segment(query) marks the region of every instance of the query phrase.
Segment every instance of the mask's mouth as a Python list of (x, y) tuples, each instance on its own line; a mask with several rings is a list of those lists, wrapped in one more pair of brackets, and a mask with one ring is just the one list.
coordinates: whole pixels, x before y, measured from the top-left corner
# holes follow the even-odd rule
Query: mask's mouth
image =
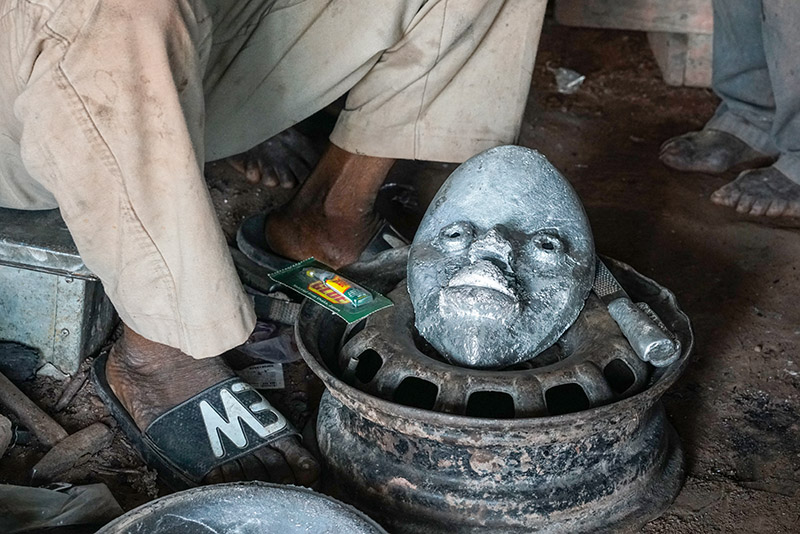
[(447, 285), (448, 288), (472, 288), (490, 290), (501, 294), (515, 301), (517, 300), (517, 294), (511, 286), (503, 272), (495, 265), (487, 260), (480, 260), (459, 270), (450, 280)]

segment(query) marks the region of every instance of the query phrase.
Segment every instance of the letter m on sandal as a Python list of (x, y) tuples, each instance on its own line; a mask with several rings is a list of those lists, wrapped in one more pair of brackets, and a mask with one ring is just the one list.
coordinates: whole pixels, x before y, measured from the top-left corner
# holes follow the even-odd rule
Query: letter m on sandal
[[(259, 393), (243, 382), (238, 382), (231, 385), (230, 389), (221, 389), (219, 393), (224, 415), (217, 411), (209, 402), (204, 400), (199, 403), (199, 407), (206, 430), (211, 450), (215, 457), (221, 458), (226, 454), (220, 435), (225, 435), (238, 449), (244, 449), (249, 444), (245, 433), (244, 424), (251, 429), (260, 437), (264, 438), (281, 430), (287, 426), (287, 421), (281, 414), (274, 410), (271, 406)], [(249, 391), (257, 395), (260, 400), (247, 407), (234, 393)], [(272, 423), (265, 425), (253, 414), (269, 411), (277, 420)]]

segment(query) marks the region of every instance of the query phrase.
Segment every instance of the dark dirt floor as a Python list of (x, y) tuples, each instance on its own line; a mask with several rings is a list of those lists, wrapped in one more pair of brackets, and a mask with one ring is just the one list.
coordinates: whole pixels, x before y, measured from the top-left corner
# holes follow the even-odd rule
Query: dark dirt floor
[[(714, 110), (718, 99), (708, 90), (665, 86), (642, 33), (564, 28), (548, 20), (544, 32), (520, 143), (541, 150), (575, 185), (591, 218), (598, 251), (626, 262), (674, 291), (694, 326), (697, 344), (689, 370), (664, 398), (668, 414), (681, 437), (688, 457), (688, 479), (671, 509), (644, 528), (643, 533), (800, 533), (800, 305), (800, 232), (795, 229), (758, 224), (707, 201), (710, 193), (736, 175), (678, 174), (657, 161), (658, 146), (668, 137), (701, 127)], [(144, 469), (118, 432), (112, 445), (67, 475), (74, 482), (105, 481), (126, 509), (157, 495), (154, 474)], [(248, 186), (222, 163), (208, 166), (211, 193), (228, 237), (247, 213), (271, 208), (286, 200), (292, 192)], [(406, 163), (397, 165), (387, 183), (396, 184), (381, 205), (397, 208), (398, 201), (407, 208), (394, 215), (398, 227), (412, 233), (415, 219), (453, 165)], [(101, 419), (113, 425), (88, 382), (70, 405), (56, 416), (70, 432)], [(0, 464), (0, 480), (18, 482), (40, 452), (17, 446)], [(549, 67), (567, 67), (586, 75), (586, 81), (575, 95), (559, 95)], [(41, 379), (23, 386), (45, 407), (53, 407), (65, 384)], [(304, 368), (294, 368), (290, 382), (307, 382)], [(418, 200), (400, 194), (409, 183), (419, 191)]]

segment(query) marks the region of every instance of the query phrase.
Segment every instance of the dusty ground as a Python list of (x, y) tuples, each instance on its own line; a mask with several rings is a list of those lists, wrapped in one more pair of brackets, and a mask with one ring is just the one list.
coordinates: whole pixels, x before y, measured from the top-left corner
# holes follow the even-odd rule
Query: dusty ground
[[(709, 90), (665, 87), (648, 52), (643, 34), (622, 32), (575, 30), (551, 27), (543, 41), (532, 95), (521, 143), (541, 150), (570, 178), (587, 207), (599, 251), (624, 261), (673, 290), (693, 323), (697, 339), (694, 360), (683, 379), (665, 397), (666, 408), (684, 443), (689, 463), (689, 478), (671, 510), (645, 528), (646, 533), (785, 533), (800, 532), (800, 421), (798, 417), (800, 378), (800, 309), (796, 304), (800, 286), (800, 232), (755, 224), (708, 202), (709, 194), (734, 177), (676, 173), (659, 164), (656, 157), (660, 143), (673, 135), (701, 127), (718, 102)], [(588, 77), (578, 94), (568, 96), (554, 94), (545, 64), (573, 68)]]
[[(686, 374), (664, 399), (668, 413), (682, 438), (688, 458), (688, 476), (684, 489), (666, 515), (644, 527), (644, 533), (800, 533), (800, 351), (800, 271), (800, 233), (796, 230), (755, 224), (707, 201), (712, 191), (734, 177), (674, 173), (657, 161), (659, 143), (672, 136), (701, 126), (718, 102), (709, 90), (667, 87), (663, 83), (642, 33), (569, 29), (547, 22), (520, 144), (542, 150), (575, 185), (589, 213), (599, 251), (624, 261), (673, 290), (693, 322), (697, 339), (695, 357)], [(105, 480), (127, 509), (151, 498), (159, 489), (118, 434), (112, 446), (71, 473), (74, 482)], [(222, 164), (209, 166), (210, 188), (228, 237), (247, 213), (272, 207), (288, 198), (287, 192), (246, 186)], [(416, 184), (423, 206), (452, 166), (437, 164), (402, 164), (392, 174), (389, 183)], [(107, 416), (88, 383), (57, 418), (72, 431)], [(0, 480), (21, 482), (25, 468), (42, 453), (18, 446), (0, 464)], [(558, 95), (549, 66), (575, 69), (588, 77), (576, 95)], [(41, 379), (25, 386), (45, 407), (52, 407), (65, 385)], [(406, 198), (407, 211), (395, 216), (398, 225), (410, 231), (421, 208)], [(306, 379), (303, 370), (293, 371), (297, 382)]]

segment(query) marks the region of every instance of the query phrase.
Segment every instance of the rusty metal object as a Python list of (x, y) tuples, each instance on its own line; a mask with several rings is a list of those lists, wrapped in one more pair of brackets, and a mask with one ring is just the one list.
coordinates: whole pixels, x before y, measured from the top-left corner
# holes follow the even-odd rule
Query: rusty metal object
[(27, 428), (31, 431), (44, 446), (51, 447), (68, 436), (67, 432), (55, 421), (24, 394), (6, 377), (0, 372), (0, 405), (4, 406)]
[(72, 377), (64, 388), (57, 402), (54, 407), (54, 411), (60, 412), (70, 404), (80, 390), (87, 381), (90, 374), (87, 369), (79, 373)]
[(304, 305), (297, 325), (298, 344), (309, 366), (329, 387), (321, 402), (318, 426), (320, 449), (329, 469), (332, 492), (370, 514), (396, 533), (493, 532), (548, 532), (552, 533), (637, 532), (641, 525), (659, 515), (677, 494), (683, 478), (683, 455), (678, 438), (665, 416), (659, 399), (685, 369), (693, 343), (690, 325), (670, 292), (621, 263), (608, 262), (616, 277), (635, 299), (649, 303), (683, 344), (683, 353), (676, 363), (657, 369), (639, 361), (628, 348), (615, 352), (616, 341), (599, 351), (586, 351), (593, 340), (567, 333), (539, 367), (501, 371), (464, 370), (420, 351), (411, 336), (393, 335), (414, 317), (401, 318), (405, 303), (373, 317), (372, 323), (385, 321), (383, 327), (395, 329), (387, 340), (368, 325), (348, 330), (342, 322), (314, 306)]
[(107, 426), (100, 422), (96, 422), (66, 437), (47, 452), (34, 466), (31, 471), (31, 482), (37, 485), (54, 481), (69, 470), (87, 460), (102, 449), (110, 445), (113, 438), (113, 433)]

